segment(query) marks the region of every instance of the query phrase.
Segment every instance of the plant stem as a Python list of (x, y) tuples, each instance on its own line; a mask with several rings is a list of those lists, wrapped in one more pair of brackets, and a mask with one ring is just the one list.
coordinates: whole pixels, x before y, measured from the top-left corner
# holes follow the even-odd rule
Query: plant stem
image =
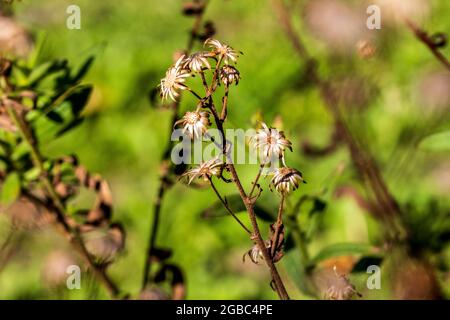
[(215, 193), (219, 199), (226, 209), (230, 214), (242, 227), (247, 233), (251, 235), (252, 233), (240, 220), (233, 212), (226, 201), (223, 198), (220, 194), (213, 182), (211, 178), (209, 178), (210, 183)]
[(276, 220), (274, 229), (275, 231), (273, 238), (271, 249), (271, 255), (273, 258), (275, 254), (277, 249), (278, 242), (278, 238), (280, 234), (280, 230), (282, 225), (283, 225), (282, 216), (284, 208), (284, 203), (285, 199), (284, 195), (282, 195), (280, 200), (278, 212), (277, 216), (277, 220)]
[(257, 175), (253, 183), (253, 185), (251, 189), (249, 194), (249, 198), (251, 198), (253, 197), (253, 193), (260, 178), (263, 170), (264, 168), (264, 164), (261, 164), (258, 171)]
[(436, 58), (446, 67), (449, 72), (450, 70), (450, 63), (449, 61), (436, 46), (433, 41), (424, 30), (420, 29), (414, 22), (409, 19), (406, 18), (405, 21), (407, 25), (410, 29), (421, 42), (425, 44)]
[(228, 103), (229, 87), (228, 85), (225, 85), (225, 92), (222, 101), (222, 105), (221, 116), (220, 118), (222, 122), (224, 122), (227, 116), (227, 107)]
[(18, 115), (10, 103), (6, 102), (5, 106), (9, 115), (14, 122), (22, 137), (29, 148), (32, 156), (34, 166), (40, 170), (40, 179), (51, 201), (53, 207), (50, 211), (54, 213), (56, 217), (57, 229), (70, 243), (75, 250), (83, 259), (89, 268), (100, 282), (105, 286), (112, 298), (117, 298), (119, 294), (119, 290), (112, 280), (108, 277), (106, 273), (95, 264), (91, 256), (86, 249), (83, 242), (80, 237), (77, 230), (71, 228), (66, 219), (67, 213), (65, 208), (60, 198), (54, 188), (44, 168), (44, 162), (42, 157), (31, 134), (31, 132), (26, 122), (22, 117)]
[(230, 155), (227, 151), (227, 143), (223, 126), (223, 122), (217, 111), (213, 101), (212, 95), (217, 87), (218, 83), (218, 74), (221, 63), (223, 59), (223, 55), (220, 55), (213, 75), (211, 84), (208, 91), (206, 92), (207, 106), (211, 111), (215, 120), (216, 125), (221, 135), (222, 141), (222, 152), (226, 157), (228, 166), (234, 182), (237, 187), (238, 191), (247, 211), (252, 225), (253, 233), (252, 239), (255, 240), (264, 257), (265, 262), (269, 268), (275, 288), (280, 299), (288, 300), (289, 296), (286, 290), (283, 282), (281, 278), (270, 254), (266, 247), (259, 228), (254, 208), (254, 201), (245, 193)]
[[(172, 185), (167, 183), (167, 179), (170, 173), (170, 170), (166, 170), (160, 178), (157, 197), (153, 205), (153, 215), (150, 227), (148, 242), (145, 254), (145, 256), (141, 288), (144, 289), (149, 281), (150, 281), (149, 274), (151, 270), (152, 256), (156, 247), (156, 241), (160, 222), (161, 208), (165, 193), (170, 187)], [(186, 49), (186, 53), (189, 54), (193, 47), (199, 31), (203, 17), (207, 7), (208, 1), (204, 1), (204, 9), (200, 14), (196, 15), (194, 23), (190, 33)], [(178, 118), (180, 99), (172, 105), (172, 116), (171, 123), (169, 127), (170, 133), (172, 130), (174, 125)], [(170, 142), (166, 147), (166, 148), (162, 156), (161, 163), (162, 163), (170, 159), (172, 145)]]
[(243, 188), (236, 171), (234, 165), (230, 162), (229, 166), (233, 179), (237, 187), (242, 200), (246, 207), (253, 229), (254, 233), (254, 237), (257, 244), (263, 255), (265, 263), (266, 263), (270, 270), (271, 274), (277, 293), (282, 300), (288, 300), (289, 296), (285, 288), (284, 284), (272, 259), (264, 243), (257, 221), (253, 206), (254, 204), (247, 196)]

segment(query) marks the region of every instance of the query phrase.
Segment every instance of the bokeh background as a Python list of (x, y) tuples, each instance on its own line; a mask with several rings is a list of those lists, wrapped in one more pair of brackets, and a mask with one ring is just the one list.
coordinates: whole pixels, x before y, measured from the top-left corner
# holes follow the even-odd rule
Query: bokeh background
[[(122, 222), (127, 232), (126, 249), (108, 271), (123, 290), (135, 296), (139, 294), (144, 256), (151, 219), (151, 210), (157, 191), (161, 155), (169, 140), (170, 112), (153, 107), (148, 97), (172, 62), (174, 52), (185, 47), (193, 20), (180, 12), (184, 1), (174, 0), (95, 1), (81, 0), (23, 0), (14, 4), (14, 19), (31, 33), (41, 48), (38, 59), (66, 58), (75, 66), (94, 53), (96, 60), (85, 81), (94, 85), (94, 90), (85, 113), (86, 121), (74, 131), (43, 147), (44, 155), (53, 156), (75, 153), (90, 171), (100, 173), (110, 184), (114, 198), (114, 220)], [(373, 2), (385, 6), (387, 1), (350, 1), (319, 0), (315, 1), (287, 1), (296, 26), (310, 52), (319, 62), (319, 73), (342, 88), (347, 124), (364, 146), (374, 155), (393, 194), (402, 206), (409, 204), (407, 211), (419, 232), (427, 235), (420, 245), (426, 246), (432, 235), (447, 227), (445, 235), (438, 238), (439, 253), (425, 249), (425, 255), (432, 265), (444, 298), (450, 296), (448, 229), (450, 205), (450, 161), (448, 148), (420, 143), (424, 137), (450, 129), (450, 74), (414, 36), (396, 15), (402, 12), (428, 30), (448, 32), (450, 28), (450, 3), (445, 0), (423, 1), (392, 1), (390, 6), (382, 7), (382, 29), (371, 31), (364, 28), (367, 5)], [(333, 132), (333, 122), (316, 88), (304, 81), (305, 66), (297, 57), (279, 24), (270, 1), (252, 0), (211, 0), (205, 18), (213, 22), (217, 30), (216, 38), (244, 52), (237, 65), (243, 79), (230, 93), (228, 127), (251, 128), (261, 116), (267, 123), (281, 125), (293, 144), (295, 150), (287, 155), (287, 164), (301, 170), (307, 182), (289, 200), (291, 205), (304, 194), (326, 194), (326, 210), (320, 213), (320, 228), (308, 245), (309, 255), (314, 256), (329, 245), (340, 243), (379, 245), (379, 228), (376, 221), (350, 197), (338, 197), (334, 192), (341, 186), (351, 186), (360, 190), (360, 184), (345, 147), (340, 147), (333, 153), (323, 157), (310, 157), (303, 152), (303, 143), (326, 147)], [(158, 245), (174, 249), (172, 260), (182, 268), (186, 277), (187, 299), (273, 299), (277, 296), (269, 287), (267, 270), (263, 264), (257, 266), (241, 258), (252, 244), (236, 223), (228, 218), (203, 219), (201, 212), (216, 202), (212, 190), (190, 189), (180, 183), (169, 191), (163, 204)], [(82, 289), (61, 292), (47, 289), (45, 271), (54, 250), (68, 250), (50, 228), (17, 232), (14, 254), (0, 271), (0, 299), (107, 298), (107, 294), (88, 277), (83, 279)], [(425, 267), (402, 259), (394, 268), (382, 268), (382, 290), (366, 289), (367, 272), (349, 274), (352, 282), (365, 298), (396, 298), (396, 279), (412, 286)], [(298, 250), (290, 250), (278, 265), (293, 298), (311, 298), (299, 289)], [(72, 3), (81, 7), (81, 30), (68, 30), (66, 9)], [(334, 257), (324, 265), (353, 265), (361, 257), (356, 253)], [(264, 180), (264, 195), (260, 201), (269, 210), (276, 210), (278, 196), (270, 192)], [(237, 166), (247, 186), (258, 170), (255, 166)], [(374, 51), (369, 57), (363, 57), (356, 47), (359, 40), (369, 41)], [(8, 217), (0, 214), (0, 240), (5, 241), (8, 227)], [(181, 104), (181, 110), (193, 109), (194, 100), (186, 95)], [(231, 185), (219, 186), (225, 194), (235, 193)], [(81, 195), (79, 204), (93, 200)], [(268, 223), (262, 222), (263, 230), (268, 230)], [(450, 57), (450, 48), (441, 51)]]

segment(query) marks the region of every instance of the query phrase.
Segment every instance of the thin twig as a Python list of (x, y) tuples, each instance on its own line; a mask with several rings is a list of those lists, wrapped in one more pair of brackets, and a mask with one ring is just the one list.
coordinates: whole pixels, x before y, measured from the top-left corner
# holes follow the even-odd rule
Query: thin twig
[(273, 258), (275, 254), (277, 249), (277, 244), (278, 238), (280, 234), (281, 227), (283, 224), (282, 216), (283, 214), (285, 197), (282, 195), (280, 200), (278, 212), (277, 217), (277, 219), (275, 223), (275, 229), (274, 227), (275, 232), (273, 238), (274, 240), (271, 247), (271, 255)]
[(222, 122), (225, 121), (225, 120), (227, 116), (227, 107), (228, 103), (229, 87), (228, 85), (225, 85), (225, 92), (222, 101), (222, 105), (221, 116), (220, 118)]
[[(161, 211), (161, 207), (166, 191), (170, 188), (171, 184), (166, 183), (171, 170), (167, 170), (160, 178), (157, 197), (153, 206), (153, 215), (150, 228), (148, 244), (145, 255), (142, 283), (141, 287), (144, 289), (149, 281), (149, 274), (151, 270), (152, 256), (156, 247), (156, 241), (159, 228), (160, 217)], [(191, 52), (198, 35), (202, 20), (207, 7), (208, 1), (204, 1), (204, 9), (195, 18), (193, 26), (191, 30), (186, 49), (187, 55)], [(170, 133), (172, 130), (174, 125), (178, 118), (180, 102), (180, 100), (172, 104), (172, 116), (171, 123), (169, 127)], [(173, 144), (169, 143), (166, 148), (162, 156), (161, 163), (166, 162), (170, 157)]]
[(258, 184), (258, 182), (262, 174), (262, 172), (264, 168), (264, 164), (261, 164), (258, 171), (257, 175), (254, 181), (251, 189), (249, 193), (249, 198), (251, 199), (253, 198), (253, 194), (255, 189)]
[(432, 39), (427, 33), (427, 32), (418, 27), (414, 22), (409, 19), (406, 18), (405, 21), (407, 25), (409, 28), (421, 42), (425, 44), (436, 58), (450, 71), (450, 63), (448, 59), (446, 58), (435, 44)]
[(252, 233), (241, 221), (235, 214), (231, 209), (228, 204), (223, 198), (220, 194), (213, 182), (211, 178), (209, 178), (210, 183), (215, 193), (223, 205), (229, 213), (242, 227), (247, 233), (251, 235)]
[(10, 103), (6, 102), (5, 105), (8, 113), (15, 124), (24, 141), (29, 147), (32, 157), (34, 166), (40, 170), (40, 179), (43, 184), (45, 189), (49, 196), (54, 209), (49, 211), (54, 213), (56, 217), (57, 230), (67, 239), (79, 255), (80, 255), (99, 281), (105, 286), (112, 298), (117, 298), (120, 292), (116, 285), (114, 283), (108, 276), (103, 269), (99, 268), (93, 261), (91, 256), (88, 252), (76, 229), (72, 229), (66, 220), (67, 212), (62, 202), (54, 188), (49, 178), (45, 172), (43, 159), (39, 151), (31, 134), (30, 129), (24, 119), (18, 115)]

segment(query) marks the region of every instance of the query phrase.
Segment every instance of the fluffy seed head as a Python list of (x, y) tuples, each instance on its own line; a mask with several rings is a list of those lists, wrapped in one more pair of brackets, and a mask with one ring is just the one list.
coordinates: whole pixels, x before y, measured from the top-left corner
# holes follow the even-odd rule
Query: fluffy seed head
[(215, 39), (210, 38), (205, 41), (204, 45), (209, 47), (212, 49), (212, 53), (216, 55), (222, 56), (225, 63), (225, 64), (229, 64), (229, 60), (236, 62), (238, 57), (242, 53), (219, 41)]
[(211, 124), (209, 118), (210, 113), (206, 111), (196, 111), (192, 112), (186, 112), (183, 118), (177, 121), (174, 126), (176, 126), (181, 123), (183, 127), (183, 133), (187, 132), (192, 139), (200, 139), (207, 130), (209, 125)]
[(211, 69), (211, 67), (208, 60), (207, 59), (209, 53), (201, 52), (196, 52), (187, 57), (184, 62), (184, 68), (189, 68), (191, 71), (196, 72), (200, 72), (204, 69)]
[(182, 175), (182, 177), (188, 177), (188, 184), (191, 184), (194, 179), (199, 178), (203, 178), (207, 182), (212, 176), (216, 176), (220, 175), (223, 166), (223, 162), (216, 157), (210, 160), (203, 162), (198, 166), (189, 170)]
[(284, 152), (286, 148), (292, 151), (292, 143), (286, 139), (284, 133), (274, 128), (270, 128), (264, 123), (262, 123), (262, 129), (259, 129), (255, 135), (250, 138), (250, 143), (253, 147), (253, 148), (259, 152), (258, 154), (262, 163), (265, 164), (272, 160), (273, 158), (282, 159), (284, 164)]
[(183, 61), (185, 60), (185, 56), (183, 54), (177, 61), (174, 66), (170, 67), (167, 71), (165, 77), (161, 79), (160, 86), (160, 95), (163, 100), (170, 98), (175, 102), (179, 95), (179, 91), (189, 89), (184, 83), (186, 79), (191, 76), (188, 70), (183, 67)]

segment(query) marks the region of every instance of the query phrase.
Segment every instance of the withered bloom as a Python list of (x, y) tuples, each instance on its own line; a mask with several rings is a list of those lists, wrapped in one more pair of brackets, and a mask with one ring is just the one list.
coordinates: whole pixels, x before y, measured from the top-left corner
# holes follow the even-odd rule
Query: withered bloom
[(275, 157), (283, 160), (284, 164), (284, 152), (286, 148), (292, 151), (292, 143), (286, 139), (284, 133), (274, 128), (269, 128), (265, 123), (261, 123), (263, 128), (258, 130), (256, 134), (250, 138), (250, 142), (255, 149), (259, 151), (260, 159), (264, 164), (268, 162)]
[(222, 56), (225, 63), (225, 64), (229, 64), (229, 60), (236, 62), (238, 57), (241, 52), (235, 50), (231, 47), (215, 39), (210, 38), (205, 41), (204, 45), (209, 47), (213, 50), (212, 52), (216, 55)]
[(238, 70), (234, 67), (229, 65), (226, 65), (221, 68), (220, 73), (220, 79), (223, 84), (227, 86), (228, 86), (233, 83), (237, 84), (238, 85), (240, 78), (240, 74)]
[(216, 157), (210, 160), (203, 162), (198, 166), (189, 170), (182, 175), (182, 177), (188, 177), (188, 184), (191, 184), (194, 179), (198, 178), (203, 178), (207, 182), (212, 176), (216, 176), (220, 175), (223, 166), (223, 162)]
[(179, 91), (189, 89), (184, 83), (186, 79), (191, 76), (191, 75), (187, 69), (184, 69), (182, 64), (186, 57), (183, 54), (177, 61), (174, 66), (170, 67), (167, 71), (165, 77), (161, 79), (160, 86), (160, 94), (162, 99), (167, 99), (170, 97), (174, 102), (179, 95)]
[(345, 275), (339, 275), (336, 270), (336, 267), (333, 268), (335, 274), (335, 278), (331, 281), (327, 290), (325, 294), (325, 299), (332, 300), (349, 300), (355, 295), (362, 296), (356, 291), (354, 284), (353, 286)]
[[(247, 252), (244, 254), (243, 259), (245, 262), (245, 257), (248, 255), (253, 263), (258, 264), (259, 264), (260, 261), (264, 260), (264, 257), (262, 252), (257, 244), (254, 244), (252, 248)], [(271, 242), (270, 240), (266, 240), (264, 243), (265, 243), (266, 249), (270, 249), (271, 247)]]
[(207, 59), (209, 53), (201, 52), (196, 52), (187, 57), (184, 62), (184, 68), (188, 68), (192, 71), (196, 72), (200, 72), (204, 69), (211, 69), (210, 63)]
[(183, 128), (183, 133), (188, 132), (189, 136), (193, 139), (200, 139), (207, 130), (209, 125), (211, 124), (209, 118), (210, 113), (206, 111), (196, 111), (192, 112), (186, 112), (182, 119), (178, 120), (174, 125), (182, 124)]
[(304, 182), (301, 172), (293, 168), (285, 167), (281, 167), (277, 168), (273, 174), (273, 179), (272, 177), (271, 183), (275, 188), (277, 192), (278, 192), (282, 195), (288, 195), (291, 191), (296, 190), (301, 182)]

